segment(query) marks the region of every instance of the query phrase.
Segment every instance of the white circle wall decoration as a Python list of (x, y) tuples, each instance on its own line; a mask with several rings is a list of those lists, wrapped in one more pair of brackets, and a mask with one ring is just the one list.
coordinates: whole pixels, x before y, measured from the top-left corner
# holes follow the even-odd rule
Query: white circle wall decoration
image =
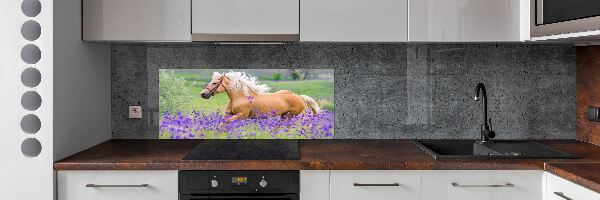
[(28, 138), (24, 140), (21, 145), (21, 150), (24, 155), (28, 157), (37, 157), (41, 152), (42, 148), (41, 144), (37, 139), (33, 138)]
[(41, 105), (42, 101), (41, 97), (37, 92), (33, 91), (28, 91), (23, 94), (21, 100), (22, 107), (29, 111), (34, 111), (38, 109)]
[(21, 51), (21, 57), (24, 62), (28, 64), (34, 64), (38, 62), (41, 58), (41, 52), (38, 46), (37, 46), (33, 44), (28, 44), (23, 47)]
[(30, 134), (34, 134), (38, 132), (39, 131), (41, 127), (41, 123), (40, 119), (36, 115), (30, 114), (28, 114), (23, 117), (20, 124), (21, 125), (21, 129), (26, 133)]
[(39, 0), (24, 0), (21, 5), (21, 9), (23, 13), (24, 14), (29, 17), (34, 17), (38, 15), (41, 11), (41, 4)]
[(41, 81), (41, 75), (40, 71), (34, 68), (28, 68), (24, 70), (21, 75), (21, 81), (23, 84), (24, 85), (31, 88), (35, 87), (39, 85)]
[(41, 33), (41, 27), (39, 23), (35, 21), (31, 20), (29, 20), (22, 25), (21, 29), (21, 33), (23, 37), (27, 40), (32, 41), (36, 40), (40, 37)]

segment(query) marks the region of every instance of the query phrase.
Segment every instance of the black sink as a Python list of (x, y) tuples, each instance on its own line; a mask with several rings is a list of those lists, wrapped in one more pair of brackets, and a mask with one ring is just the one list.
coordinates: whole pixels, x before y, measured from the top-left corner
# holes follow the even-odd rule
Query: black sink
[(500, 158), (533, 159), (573, 159), (578, 157), (568, 153), (554, 149), (532, 141), (518, 140), (496, 140), (489, 142), (481, 143), (474, 140), (413, 140), (412, 143), (436, 159), (455, 159)]

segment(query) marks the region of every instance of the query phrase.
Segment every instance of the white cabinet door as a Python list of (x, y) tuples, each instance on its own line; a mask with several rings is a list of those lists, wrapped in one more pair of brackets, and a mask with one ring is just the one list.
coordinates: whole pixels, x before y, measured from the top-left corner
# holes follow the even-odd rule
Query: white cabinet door
[[(294, 35), (297, 39), (299, 32), (299, 19), (300, 5), (299, 0), (192, 0), (192, 32), (196, 38), (214, 35), (224, 37), (228, 35), (256, 35)], [(204, 37), (209, 39), (211, 37)]]
[(569, 199), (576, 200), (600, 200), (600, 194), (578, 185), (574, 183), (568, 181), (557, 176), (546, 172), (545, 175), (546, 182), (545, 195), (545, 200), (565, 200)]
[(321, 41), (344, 42), (400, 42), (407, 41), (407, 23), (408, 21), (407, 0), (302, 0), (300, 12), (300, 41)]
[(409, 3), (409, 41), (424, 42), (466, 42), (489, 41), (516, 41), (529, 40), (529, 18), (529, 1), (525, 0), (411, 0)]
[(456, 171), (452, 170), (448, 171), (445, 170), (441, 171), (423, 171), (422, 180), (422, 200), (542, 200), (542, 183), (543, 171), (537, 171), (533, 170), (523, 171), (489, 170), (483, 171), (476, 170), (470, 171), (466, 170)]
[(402, 171), (394, 170), (390, 171), (368, 170), (369, 171), (356, 170), (349, 171), (343, 170), (332, 170), (331, 175), (330, 187), (331, 189), (331, 200), (412, 200), (416, 200), (420, 199), (420, 171)]
[(83, 0), (83, 39), (87, 41), (154, 41), (158, 42), (167, 41), (191, 41), (191, 15), (190, 0)]
[[(177, 171), (143, 170), (145, 171), (116, 171), (98, 170), (92, 171), (79, 170), (75, 171), (57, 171), (57, 190), (58, 200), (130, 200), (134, 199), (153, 200), (178, 200), (178, 175)], [(148, 185), (142, 188), (142, 184)]]
[(301, 170), (300, 173), (300, 200), (329, 200), (329, 196), (330, 170)]

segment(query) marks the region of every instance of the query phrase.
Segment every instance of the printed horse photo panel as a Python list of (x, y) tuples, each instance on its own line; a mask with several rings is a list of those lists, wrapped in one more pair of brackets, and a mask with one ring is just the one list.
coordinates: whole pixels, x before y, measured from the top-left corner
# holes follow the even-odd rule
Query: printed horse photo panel
[(334, 69), (159, 69), (159, 111), (161, 115), (159, 122), (159, 138), (164, 139), (324, 139), (333, 138), (334, 132)]

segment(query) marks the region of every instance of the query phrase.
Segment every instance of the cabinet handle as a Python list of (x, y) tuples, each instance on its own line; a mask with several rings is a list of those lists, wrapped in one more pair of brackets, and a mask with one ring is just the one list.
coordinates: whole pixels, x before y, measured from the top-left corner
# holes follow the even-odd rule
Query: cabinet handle
[(149, 186), (148, 184), (144, 184), (130, 185), (109, 185), (91, 184), (86, 184), (85, 187), (100, 188), (104, 187), (107, 188), (115, 188), (132, 187), (141, 187), (145, 188)]
[(514, 187), (514, 185), (512, 183), (500, 184), (478, 185), (461, 184), (453, 182), (452, 185), (454, 187)]
[(573, 200), (573, 199), (565, 195), (561, 192), (554, 192), (554, 194), (566, 200)]
[(368, 184), (358, 183), (354, 183), (352, 184), (356, 187), (373, 187), (371, 186), (380, 187), (389, 187), (400, 186), (400, 184), (399, 183), (383, 184)]

